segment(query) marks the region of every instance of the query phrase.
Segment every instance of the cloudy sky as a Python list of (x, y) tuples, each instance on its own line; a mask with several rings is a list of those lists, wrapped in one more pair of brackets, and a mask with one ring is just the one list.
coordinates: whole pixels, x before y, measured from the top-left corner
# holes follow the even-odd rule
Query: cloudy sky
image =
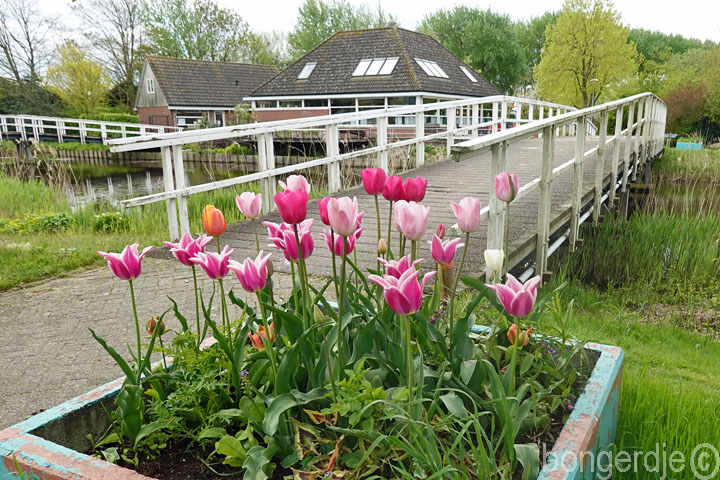
[[(685, 0), (681, 2), (674, 0), (615, 0), (615, 8), (620, 11), (624, 23), (631, 26), (680, 34), (684, 36), (720, 42), (720, 0)], [(546, 11), (561, 9), (562, 0), (494, 0), (483, 2), (462, 1), (446, 2), (439, 0), (382, 0), (381, 5), (384, 10), (395, 15), (402, 27), (414, 29), (424, 16), (435, 11), (442, 6), (446, 8), (461, 4), (491, 9), (506, 13), (515, 19), (525, 19), (542, 14)], [(297, 15), (298, 9), (304, 0), (218, 0), (223, 6), (237, 10), (256, 31), (292, 31)], [(72, 28), (81, 28), (72, 18), (70, 7), (71, 0), (39, 0), (44, 8), (67, 20), (66, 24)], [(345, 0), (355, 4), (364, 4), (376, 9), (378, 2), (371, 0)]]

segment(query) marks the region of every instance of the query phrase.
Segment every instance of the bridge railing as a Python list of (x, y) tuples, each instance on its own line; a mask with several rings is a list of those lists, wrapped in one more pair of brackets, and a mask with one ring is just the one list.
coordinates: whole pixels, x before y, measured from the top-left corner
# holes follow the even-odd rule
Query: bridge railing
[[(543, 137), (541, 175), (520, 187), (517, 199), (539, 190), (537, 229), (532, 240), (515, 249), (509, 261), (511, 269), (535, 251), (534, 263), (523, 272), (523, 281), (535, 272), (543, 275), (547, 273), (548, 258), (565, 240), (569, 240), (570, 251), (574, 250), (578, 242), (579, 226), (592, 215), (594, 224), (598, 222), (603, 202), (612, 210), (618, 196), (620, 200), (621, 218), (626, 218), (629, 187), (629, 181), (634, 181), (641, 166), (660, 153), (664, 146), (664, 134), (667, 109), (663, 101), (651, 93), (644, 93), (600, 105), (564, 113), (555, 117), (538, 121), (512, 129), (459, 143), (452, 148), (454, 160), (460, 161), (491, 151), (491, 176), (506, 171), (508, 166), (508, 148), (519, 141), (536, 136)], [(489, 203), (481, 212), (488, 225), (487, 249), (503, 249), (509, 232), (506, 228), (508, 205), (497, 198), (491, 187)], [(573, 173), (573, 186), (565, 198), (570, 200), (570, 210), (558, 218), (553, 218), (554, 227), (551, 231), (552, 181), (571, 168)], [(575, 156), (570, 160), (554, 168), (555, 139), (567, 125), (576, 125)], [(594, 185), (590, 199), (583, 195), (584, 162), (593, 157), (597, 159), (595, 163)], [(598, 146), (586, 149), (587, 129), (583, 127), (599, 116)], [(612, 148), (609, 176), (604, 174), (606, 148)], [(567, 223), (557, 220), (569, 219), (569, 228), (558, 236), (557, 232)], [(608, 119), (614, 113), (614, 127), (608, 131)], [(620, 158), (621, 144), (624, 144), (622, 158)], [(555, 240), (550, 242), (554, 234)]]
[(32, 139), (36, 140), (51, 139), (60, 143), (67, 142), (69, 138), (84, 143), (95, 140), (100, 140), (104, 143), (108, 140), (114, 138), (120, 139), (137, 137), (152, 134), (161, 134), (182, 131), (178, 127), (81, 119), (24, 115), (0, 115), (0, 139), (18, 139), (26, 141)]
[[(264, 213), (274, 210), (273, 196), (276, 192), (276, 177), (318, 167), (327, 167), (328, 188), (330, 194), (341, 190), (341, 164), (354, 158), (375, 155), (375, 166), (388, 170), (388, 152), (392, 149), (415, 146), (415, 167), (425, 164), (425, 142), (445, 140), (448, 158), (457, 139), (476, 138), (487, 132), (509, 131), (548, 118), (554, 118), (577, 109), (563, 105), (523, 98), (504, 96), (493, 96), (341, 114), (249, 124), (114, 140), (108, 142), (113, 152), (120, 152), (157, 148), (161, 150), (165, 191), (124, 201), (122, 206), (131, 207), (165, 201), (171, 238), (175, 239), (189, 230), (187, 197), (193, 194), (260, 181)], [(186, 186), (182, 152), (183, 146), (196, 143), (238, 138), (257, 142), (258, 172), (194, 186)], [(275, 167), (274, 139), (291, 131), (322, 130), (325, 143), (325, 156), (294, 165)], [(340, 154), (341, 131), (359, 129), (373, 134), (374, 145)], [(447, 125), (426, 127), (425, 116), (441, 110)], [(413, 124), (393, 125), (392, 118), (409, 116), (414, 118)], [(559, 134), (572, 134), (577, 126), (565, 121)], [(512, 105), (517, 107), (513, 116)]]

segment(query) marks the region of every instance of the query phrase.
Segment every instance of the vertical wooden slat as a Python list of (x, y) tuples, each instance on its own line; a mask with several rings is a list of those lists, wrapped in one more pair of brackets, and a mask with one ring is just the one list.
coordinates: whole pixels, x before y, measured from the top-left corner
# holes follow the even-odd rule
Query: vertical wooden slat
[(611, 184), (609, 194), (608, 204), (611, 211), (614, 206), (616, 194), (616, 187), (617, 181), (619, 160), (621, 136), (623, 121), (623, 115), (624, 109), (622, 105), (616, 108), (616, 117), (613, 147), (611, 162)]
[(506, 171), (507, 167), (507, 141), (503, 141), (493, 144), (491, 148), (492, 154), (491, 168), (488, 223), (487, 249), (504, 249), (504, 244), (505, 204), (497, 198), (493, 185), (495, 176), (500, 173)]
[[(165, 191), (168, 192), (174, 190), (174, 184), (172, 162), (172, 156), (171, 147), (167, 146), (161, 148), (163, 172), (163, 182)], [(167, 199), (166, 203), (170, 240), (175, 241), (179, 239), (178, 226), (178, 222), (176, 206), (176, 199)]]
[[(275, 169), (275, 160), (273, 140), (273, 136), (270, 132), (257, 135), (258, 147), (258, 171), (265, 171)], [(273, 197), (276, 192), (275, 177), (269, 177), (260, 181), (263, 208), (262, 209), (263, 213), (268, 213), (274, 210), (274, 206)]]
[[(416, 152), (416, 168), (425, 164), (425, 142), (419, 139), (423, 138), (425, 134), (425, 129), (424, 112), (417, 112), (415, 116), (415, 135), (418, 140), (415, 142)], [(420, 106), (423, 105), (423, 100), (422, 96), (416, 96), (416, 105)]]
[[(182, 149), (182, 145), (174, 145), (172, 149), (175, 180), (175, 186), (177, 190), (184, 189), (186, 186), (183, 157)], [(190, 232), (187, 202), (187, 196), (181, 196), (177, 198), (178, 206), (178, 211), (181, 235)]]
[(634, 117), (634, 113), (636, 102), (631, 102), (628, 106), (628, 114), (627, 125), (624, 148), (624, 152), (623, 173), (621, 189), (620, 217), (623, 222), (627, 219), (628, 199), (628, 185), (630, 164), (632, 145), (632, 140)]
[(576, 139), (575, 155), (573, 169), (574, 174), (571, 204), (570, 233), (570, 244), (569, 242), (570, 251), (575, 251), (579, 233), (579, 221), (582, 197), (583, 175), (584, 158), (586, 139), (586, 125), (587, 119), (584, 115), (583, 117), (578, 118), (578, 129)]
[(504, 132), (507, 126), (507, 103), (504, 99), (500, 105), (500, 111), (501, 131), (503, 131)]
[[(539, 105), (538, 120), (540, 121), (544, 119), (544, 111), (545, 107), (543, 105)], [(540, 133), (538, 134), (538, 138), (542, 138), (543, 137), (543, 133)], [(545, 129), (543, 129), (543, 131), (544, 133)]]
[[(471, 125), (475, 126), (479, 124), (480, 112), (480, 105), (476, 103), (472, 105), (472, 112)], [(478, 138), (478, 129), (474, 127), (471, 131), (471, 138)]]
[[(608, 110), (603, 110), (600, 115), (599, 131), (598, 138), (598, 145), (595, 176), (595, 184), (593, 216), (593, 224), (597, 226), (600, 215), (601, 202), (600, 202), (602, 194), (604, 171), (605, 152), (608, 118)], [(611, 178), (611, 185), (613, 182)]]
[[(327, 156), (330, 157), (339, 155), (339, 128), (337, 124), (330, 124), (326, 126), (326, 148)], [(341, 182), (340, 161), (335, 161), (327, 164), (328, 180), (328, 189), (331, 194), (341, 190)]]
[(554, 127), (550, 126), (543, 128), (543, 144), (541, 174), (539, 187), (540, 193), (538, 207), (537, 241), (536, 248), (536, 273), (542, 277), (545, 273), (547, 269), (547, 263), (549, 242), (552, 188), (552, 174), (554, 159), (554, 146), (555, 142)]
[(446, 158), (450, 158), (452, 146), (454, 145), (454, 135), (453, 133), (456, 128), (457, 117), (456, 116), (456, 108), (446, 108), (447, 120), (447, 126), (446, 149)]
[(492, 133), (496, 133), (498, 130), (498, 124), (499, 120), (498, 113), (499, 111), (498, 102), (493, 102), (492, 107)]
[(650, 146), (651, 132), (653, 125), (653, 118), (655, 106), (653, 99), (650, 95), (646, 100), (642, 143), (643, 159), (643, 163), (649, 162), (652, 155)]
[(534, 120), (534, 106), (531, 102), (528, 106), (529, 111), (528, 116), (528, 120), (529, 122), (533, 122)]
[(637, 102), (637, 126), (633, 140), (634, 164), (632, 174), (632, 181), (635, 181), (637, 178), (637, 174), (640, 164), (640, 140), (642, 128), (641, 120), (644, 113), (644, 109), (645, 101), (641, 100)]
[[(384, 116), (382, 117), (378, 117), (377, 122), (377, 146), (387, 146), (388, 140), (388, 117)], [(378, 153), (378, 167), (388, 172), (388, 150), (384, 150)]]

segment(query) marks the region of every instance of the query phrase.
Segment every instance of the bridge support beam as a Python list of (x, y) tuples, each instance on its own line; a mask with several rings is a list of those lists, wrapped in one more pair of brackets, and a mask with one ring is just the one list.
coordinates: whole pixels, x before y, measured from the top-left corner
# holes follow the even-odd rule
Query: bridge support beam
[(451, 150), (454, 143), (454, 136), (452, 133), (456, 128), (457, 117), (455, 108), (446, 109), (447, 123), (447, 131), (448, 133), (446, 139), (446, 158), (449, 159), (451, 155)]
[[(182, 149), (182, 145), (176, 145), (172, 147), (172, 151), (175, 179), (175, 185), (176, 189), (180, 190), (186, 187), (184, 167)], [(178, 212), (180, 227), (180, 234), (183, 235), (190, 232), (189, 223), (187, 201), (187, 196), (181, 196), (177, 198), (178, 206)]]
[(543, 143), (541, 173), (539, 186), (540, 192), (538, 207), (537, 240), (536, 249), (536, 273), (540, 275), (543, 279), (547, 269), (550, 228), (552, 186), (552, 176), (554, 160), (555, 138), (555, 127), (549, 126), (544, 128), (542, 133)]
[(621, 136), (623, 120), (623, 115), (624, 109), (622, 105), (616, 108), (616, 117), (612, 156), (611, 161), (611, 176), (613, 180), (611, 183), (610, 188), (608, 202), (608, 206), (611, 212), (614, 208), (616, 193), (616, 188), (618, 173)]
[(642, 100), (637, 103), (637, 127), (635, 130), (635, 134), (633, 138), (633, 143), (634, 161), (632, 175), (632, 182), (636, 181), (638, 169), (641, 161), (640, 154), (641, 145), (640, 143), (640, 139), (642, 135), (642, 130), (643, 126), (641, 122), (643, 117), (644, 108), (646, 104), (646, 100)]
[(628, 107), (628, 114), (627, 125), (624, 149), (623, 176), (621, 190), (620, 215), (621, 222), (627, 220), (628, 204), (627, 198), (628, 194), (628, 189), (629, 173), (631, 158), (632, 142), (634, 118), (634, 113), (636, 102), (632, 102)]
[[(339, 155), (339, 129), (337, 124), (331, 124), (326, 126), (326, 151), (328, 157)], [(327, 164), (328, 182), (328, 190), (330, 194), (337, 192), (342, 188), (340, 165), (339, 161), (335, 161)]]
[[(259, 171), (266, 171), (275, 169), (275, 160), (273, 138), (273, 133), (264, 133), (257, 136), (258, 145), (259, 161), (258, 167)], [(273, 197), (276, 191), (275, 181), (275, 177), (271, 176), (260, 181), (262, 201), (262, 212), (265, 214), (272, 212), (274, 209)]]
[(575, 251), (579, 236), (579, 221), (582, 197), (583, 175), (586, 138), (586, 126), (587, 118), (583, 116), (578, 118), (578, 126), (576, 139), (575, 160), (573, 167), (574, 176), (571, 203), (570, 234), (569, 241), (569, 247), (571, 252)]
[[(425, 133), (425, 129), (424, 112), (417, 112), (415, 115), (415, 134), (417, 139), (424, 137)], [(421, 139), (415, 142), (416, 152), (416, 168), (425, 164), (425, 143)], [(423, 105), (423, 100), (422, 96), (416, 96), (416, 105), (420, 106)]]
[[(386, 147), (388, 142), (388, 117), (378, 117), (377, 122), (377, 145), (379, 146)], [(378, 167), (388, 172), (388, 150), (383, 150), (378, 153)]]
[[(165, 193), (174, 190), (174, 186), (172, 158), (172, 147), (166, 146), (161, 148), (161, 153), (163, 172), (163, 180)], [(176, 200), (172, 198), (166, 200), (166, 206), (168, 218), (169, 232), (170, 239), (173, 241), (177, 241), (179, 239), (177, 211), (176, 206)]]
[[(599, 134), (595, 178), (595, 187), (593, 209), (593, 223), (596, 227), (599, 221), (600, 215), (604, 173), (605, 149), (607, 131), (608, 117), (608, 110), (603, 110), (600, 115)], [(611, 179), (611, 184), (614, 183)]]

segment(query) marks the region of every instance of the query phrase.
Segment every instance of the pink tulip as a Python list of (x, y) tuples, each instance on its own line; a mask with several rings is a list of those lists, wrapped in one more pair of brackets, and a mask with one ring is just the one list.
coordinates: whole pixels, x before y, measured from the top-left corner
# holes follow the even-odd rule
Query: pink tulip
[[(268, 229), (270, 244), (271, 248), (281, 251), (287, 260), (292, 261), (298, 261), (300, 256), (298, 252), (297, 243), (293, 226), (284, 223), (279, 225), (271, 222), (262, 222)], [(314, 249), (314, 241), (311, 231), (313, 219), (309, 219), (298, 224), (298, 236), (300, 240), (300, 251), (303, 259), (308, 258), (312, 253)]]
[(191, 258), (200, 252), (204, 252), (208, 243), (212, 241), (212, 237), (204, 235), (200, 235), (197, 239), (193, 239), (190, 233), (186, 232), (181, 238), (179, 243), (164, 242), (165, 245), (169, 247), (171, 252), (175, 257), (179, 261), (184, 265), (189, 266), (193, 266), (196, 264), (190, 260)]
[(286, 179), (287, 183), (282, 181), (278, 181), (278, 184), (285, 190), (300, 190), (304, 191), (309, 195), (311, 188), (309, 183), (306, 178), (302, 175), (291, 175)]
[(397, 222), (402, 232), (409, 240), (414, 241), (420, 240), (424, 235), (426, 231), (429, 212), (429, 208), (415, 202), (410, 202), (397, 212), (399, 214)]
[(446, 232), (446, 230), (444, 224), (439, 224), (437, 228), (436, 227), (435, 235), (437, 235), (441, 240), (444, 239)]
[(261, 209), (261, 193), (244, 192), (241, 194), (236, 196), (236, 204), (238, 208), (245, 217), (249, 219), (254, 219), (259, 216)]
[(195, 256), (191, 258), (192, 262), (201, 266), (210, 279), (220, 279), (226, 276), (229, 271), (229, 258), (233, 250), (227, 244), (220, 253), (212, 252), (198, 252)]
[(431, 254), (436, 263), (445, 265), (452, 263), (455, 255), (458, 249), (465, 245), (460, 243), (460, 238), (442, 241), (439, 236), (435, 234), (432, 240), (428, 242), (431, 246)]
[(401, 227), (399, 223), (400, 214), (399, 212), (409, 203), (404, 200), (399, 200), (393, 204), (393, 224), (396, 231), (402, 233)]
[(358, 227), (358, 205), (357, 198), (342, 197), (340, 198), (331, 198), (328, 204), (328, 217), (331, 227), (336, 234), (343, 237), (347, 237), (354, 234)]
[(322, 223), (329, 226), (330, 224), (328, 214), (328, 204), (332, 197), (324, 197), (324, 198), (317, 200), (317, 202), (321, 218)]
[(381, 258), (377, 258), (384, 267), (385, 267), (386, 271), (386, 275), (392, 276), (396, 278), (400, 278), (407, 270), (414, 269), (418, 264), (422, 262), (422, 259), (419, 259), (411, 263), (411, 256), (407, 255), (399, 260), (386, 260)]
[(305, 220), (307, 214), (306, 210), (309, 199), (308, 193), (304, 190), (286, 190), (275, 194), (274, 201), (278, 209), (280, 215), (284, 222), (291, 224), (298, 224)]
[(98, 251), (97, 253), (108, 261), (108, 265), (114, 275), (123, 280), (131, 280), (140, 276), (141, 272), (141, 263), (145, 255), (153, 247), (147, 247), (138, 255), (138, 244), (134, 243), (125, 247), (121, 253), (110, 253)]
[(404, 194), (403, 190), (402, 179), (398, 176), (387, 176), (384, 187), (382, 191), (382, 195), (386, 200), (390, 201), (395, 202), (402, 199)]
[(428, 180), (420, 177), (415, 178), (407, 178), (404, 187), (403, 185), (404, 199), (410, 202), (421, 202), (425, 197)]
[(254, 261), (247, 257), (242, 264), (230, 259), (228, 268), (235, 273), (243, 289), (250, 293), (256, 292), (265, 288), (267, 280), (267, 264), (272, 253), (263, 257), (263, 253), (262, 249)]
[(419, 272), (413, 268), (405, 271), (399, 278), (389, 275), (382, 277), (375, 275), (370, 275), (368, 278), (382, 288), (385, 300), (392, 310), (401, 315), (409, 315), (420, 310), (423, 299), (422, 294), (426, 281), (433, 276), (436, 272), (430, 272), (425, 275), (420, 283), (418, 280)]
[(523, 285), (512, 275), (508, 273), (506, 284), (486, 285), (489, 288), (495, 291), (499, 300), (502, 304), (505, 310), (511, 315), (519, 318), (528, 315), (533, 308), (537, 295), (537, 287), (540, 282), (540, 276), (536, 276), (530, 279)]
[(382, 193), (386, 182), (386, 172), (380, 168), (367, 168), (361, 171), (361, 176), (366, 193), (370, 195), (376, 196)]
[(465, 197), (457, 204), (451, 201), (451, 206), (457, 219), (458, 226), (460, 230), (466, 233), (471, 233), (477, 230), (480, 224), (481, 214), (481, 204), (479, 199), (471, 197)]
[(496, 197), (503, 202), (511, 203), (516, 197), (519, 189), (519, 183), (516, 175), (512, 173), (501, 172), (494, 178)]
[(349, 254), (353, 252), (356, 242), (362, 232), (362, 228), (360, 228), (353, 233), (355, 234), (345, 237), (335, 234), (334, 237), (334, 246), (332, 240), (333, 236), (331, 232), (324, 229), (320, 234), (324, 239), (329, 250), (336, 256), (342, 256), (343, 254), (344, 245), (346, 245), (346, 254)]

